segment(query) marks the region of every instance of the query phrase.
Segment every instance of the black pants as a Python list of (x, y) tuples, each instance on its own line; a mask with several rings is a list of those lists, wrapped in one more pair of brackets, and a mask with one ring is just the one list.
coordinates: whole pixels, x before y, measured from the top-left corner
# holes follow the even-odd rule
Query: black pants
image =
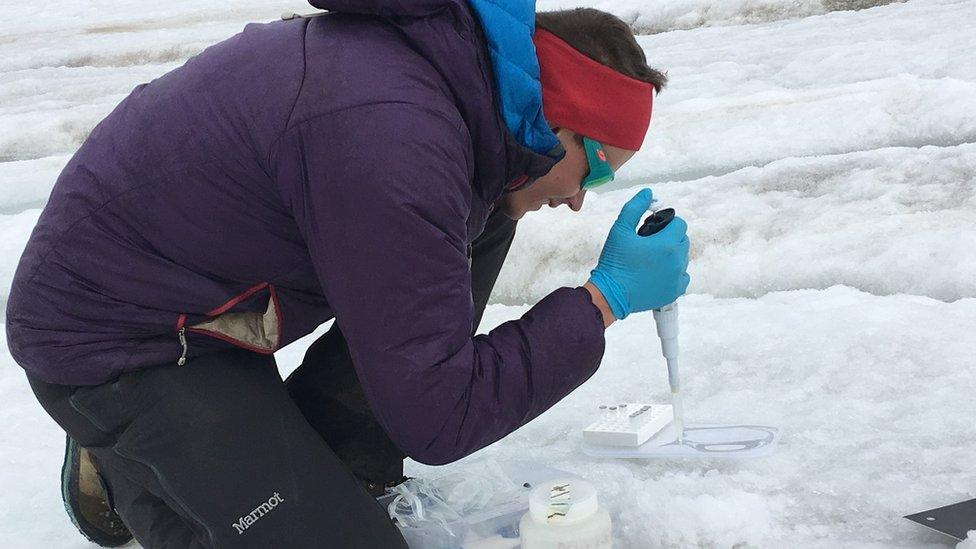
[[(90, 450), (108, 486), (115, 509), (143, 547), (301, 547), (384, 548), (405, 547), (405, 542), (384, 511), (363, 487), (364, 480), (381, 484), (401, 478), (404, 455), (389, 439), (369, 410), (340, 330), (334, 328), (310, 346), (301, 366), (283, 383), (278, 374), (273, 357), (235, 349), (195, 358), (182, 367), (170, 364), (128, 373), (104, 385), (79, 387), (53, 385), (29, 377), (32, 388), (45, 410), (81, 445)], [(477, 325), (514, 235), (515, 223), (496, 213), (473, 247), (472, 272)]]

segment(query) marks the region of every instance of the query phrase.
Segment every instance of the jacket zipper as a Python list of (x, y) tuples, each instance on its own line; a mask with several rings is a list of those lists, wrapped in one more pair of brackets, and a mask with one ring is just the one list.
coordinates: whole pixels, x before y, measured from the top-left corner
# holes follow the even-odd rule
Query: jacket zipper
[(178, 366), (184, 366), (186, 362), (187, 347), (187, 343), (185, 335), (185, 326), (180, 328), (178, 334), (180, 343), (182, 347), (182, 353), (180, 357), (177, 362)]
[[(226, 302), (221, 306), (206, 313), (206, 317), (215, 317), (231, 309), (240, 302), (265, 288), (269, 288), (270, 299), (274, 300), (278, 327), (278, 341), (280, 342), (282, 327), (281, 311), (277, 301), (273, 285), (266, 282), (262, 282), (253, 286), (243, 293)], [(181, 313), (177, 320), (178, 335), (182, 353), (177, 362), (177, 366), (184, 366), (187, 361), (188, 346), (186, 336), (186, 313)], [(227, 339), (207, 330), (191, 327), (191, 331), (208, 334), (238, 346), (243, 346), (237, 342)], [(259, 349), (254, 349), (248, 346), (242, 347), (257, 352), (268, 353)]]

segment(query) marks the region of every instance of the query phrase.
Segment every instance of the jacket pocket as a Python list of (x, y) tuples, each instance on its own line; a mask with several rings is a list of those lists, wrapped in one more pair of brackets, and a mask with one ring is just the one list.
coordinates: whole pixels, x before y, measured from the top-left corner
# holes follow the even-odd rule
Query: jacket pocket
[[(216, 308), (206, 313), (206, 319), (190, 326), (186, 325), (186, 314), (181, 314), (176, 323), (182, 349), (182, 354), (178, 362), (179, 366), (185, 364), (188, 347), (185, 336), (186, 331), (207, 335), (227, 342), (238, 347), (262, 354), (271, 354), (279, 348), (282, 340), (282, 317), (279, 303), (274, 285), (264, 282), (255, 285)], [(267, 304), (262, 313), (253, 310), (231, 311), (245, 302), (262, 299), (267, 296)]]

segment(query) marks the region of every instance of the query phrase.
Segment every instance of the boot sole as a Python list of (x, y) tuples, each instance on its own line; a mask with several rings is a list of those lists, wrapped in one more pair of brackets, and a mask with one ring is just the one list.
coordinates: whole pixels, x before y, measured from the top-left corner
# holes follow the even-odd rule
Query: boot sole
[[(103, 547), (119, 547), (127, 544), (133, 539), (132, 535), (126, 530), (125, 534), (114, 535), (92, 524), (84, 517), (79, 506), (81, 475), (80, 471), (81, 447), (68, 435), (66, 439), (64, 459), (61, 472), (61, 494), (65, 510), (77, 530), (89, 541)], [(121, 519), (115, 514), (115, 519), (121, 523)], [(109, 509), (114, 515), (114, 510)]]

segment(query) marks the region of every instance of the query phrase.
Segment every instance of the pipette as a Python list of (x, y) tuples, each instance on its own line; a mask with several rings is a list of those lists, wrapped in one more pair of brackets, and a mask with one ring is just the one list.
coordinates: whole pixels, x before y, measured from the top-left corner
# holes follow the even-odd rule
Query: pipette
[(671, 303), (659, 309), (652, 310), (662, 347), (662, 353), (666, 359), (674, 418), (674, 423), (679, 444), (683, 443), (683, 409), (680, 391), (679, 374), (677, 358), (678, 354), (678, 308), (677, 303)]
[[(677, 303), (675, 302), (653, 310), (658, 335), (661, 341), (662, 353), (666, 359), (671, 396), (675, 427), (679, 444), (683, 443), (683, 411), (680, 388), (678, 365), (678, 310)], [(648, 216), (638, 230), (638, 234), (642, 236), (649, 236), (655, 234), (666, 227), (674, 217), (675, 213), (673, 209), (667, 208), (655, 212)]]

